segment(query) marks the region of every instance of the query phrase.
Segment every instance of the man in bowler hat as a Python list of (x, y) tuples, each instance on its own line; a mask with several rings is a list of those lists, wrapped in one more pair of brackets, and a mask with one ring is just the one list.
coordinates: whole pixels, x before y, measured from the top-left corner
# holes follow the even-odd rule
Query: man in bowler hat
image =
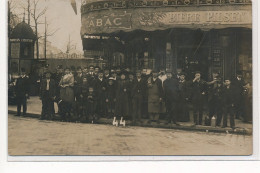
[(17, 116), (21, 116), (21, 106), (23, 106), (23, 115), (26, 115), (27, 107), (27, 98), (30, 96), (28, 95), (29, 89), (29, 84), (28, 77), (26, 75), (25, 69), (23, 68), (21, 68), (20, 76), (17, 80), (15, 88), (15, 94), (17, 106)]

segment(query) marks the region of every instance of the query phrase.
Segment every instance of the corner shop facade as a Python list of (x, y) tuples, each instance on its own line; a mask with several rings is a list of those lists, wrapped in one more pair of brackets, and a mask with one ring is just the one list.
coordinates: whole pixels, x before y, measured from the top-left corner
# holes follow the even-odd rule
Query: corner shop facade
[(102, 1), (96, 0), (83, 2), (81, 9), (82, 25), (81, 34), (85, 56), (91, 58), (103, 61), (103, 66), (111, 67), (116, 66), (129, 66), (132, 70), (139, 69), (157, 69), (161, 67), (175, 71), (185, 71), (191, 79), (193, 75), (193, 71), (201, 70), (204, 79), (210, 79), (213, 71), (219, 72), (223, 78), (228, 77), (234, 77), (237, 72), (242, 72), (247, 81), (252, 81), (252, 2), (247, 0), (162, 0), (114, 1), (110, 0)]

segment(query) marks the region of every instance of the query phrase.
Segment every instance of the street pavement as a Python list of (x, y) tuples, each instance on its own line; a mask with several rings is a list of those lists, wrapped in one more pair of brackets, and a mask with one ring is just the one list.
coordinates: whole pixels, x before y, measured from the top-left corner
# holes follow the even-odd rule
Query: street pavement
[[(225, 133), (228, 131), (229, 133), (233, 133), (244, 134), (252, 135), (252, 130), (253, 128), (252, 123), (244, 123), (243, 121), (236, 119), (235, 122), (237, 128), (233, 131), (230, 127), (224, 128), (217, 127), (203, 126), (194, 126), (192, 122), (193, 122), (193, 117), (191, 112), (190, 114), (190, 121), (188, 122), (180, 122), (180, 126), (169, 125), (165, 125), (163, 120), (160, 124), (154, 123), (150, 124), (144, 123), (138, 126), (152, 127), (180, 129), (184, 130), (199, 131), (220, 132)], [(27, 104), (27, 116), (37, 118), (39, 118), (41, 113), (41, 100), (37, 97), (30, 97)], [(15, 105), (9, 105), (8, 108), (8, 112), (11, 114), (16, 114), (16, 109), (17, 109)], [(101, 119), (100, 118), (99, 123), (104, 124), (110, 124), (112, 123), (112, 119)], [(55, 108), (56, 114), (58, 110), (57, 105), (57, 104), (55, 104)], [(144, 118), (144, 122), (147, 122), (147, 118), (146, 121)], [(228, 126), (229, 124), (229, 119), (228, 121)]]
[(252, 135), (243, 135), (224, 133), (198, 132), (178, 130), (174, 129), (151, 128), (143, 127), (116, 127), (111, 125), (97, 124), (70, 123), (66, 122), (39, 120), (34, 118), (24, 117), (19, 117), (9, 114), (8, 117), (8, 152), (10, 156), (21, 155), (106, 155), (250, 155), (252, 152)]

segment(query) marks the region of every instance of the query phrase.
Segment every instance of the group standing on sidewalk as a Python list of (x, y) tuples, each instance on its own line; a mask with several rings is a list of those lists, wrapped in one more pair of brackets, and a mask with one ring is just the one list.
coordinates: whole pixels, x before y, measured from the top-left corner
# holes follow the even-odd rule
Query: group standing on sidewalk
[[(148, 75), (139, 70), (132, 72), (127, 68), (123, 69), (119, 68), (107, 69), (102, 70), (91, 65), (83, 68), (79, 67), (74, 72), (69, 68), (62, 69), (62, 66), (58, 66), (55, 73), (46, 71), (41, 78), (40, 91), (40, 98), (42, 101), (42, 108), (41, 119), (52, 119), (55, 113), (54, 104), (56, 102), (58, 106), (58, 113), (63, 121), (70, 121), (72, 117), (76, 117), (77, 121), (81, 121), (95, 123), (100, 118), (113, 118), (122, 122), (125, 120), (131, 120), (133, 124), (137, 124), (142, 123), (142, 119), (149, 119), (148, 123), (154, 121), (159, 123), (161, 119), (166, 119), (168, 123), (173, 123), (177, 125), (181, 121), (190, 121), (190, 105), (192, 105), (194, 125), (202, 125), (205, 110), (209, 110), (204, 123), (208, 126), (206, 119), (216, 118), (216, 125), (220, 127), (223, 118), (222, 127), (227, 127), (227, 117), (230, 116), (230, 127), (235, 128), (234, 118), (242, 118), (247, 121), (244, 94), (246, 90), (244, 81), (239, 73), (234, 81), (229, 78), (221, 79), (218, 73), (213, 73), (213, 80), (208, 82), (203, 80), (199, 71), (194, 73), (194, 79), (187, 81), (185, 73), (181, 73), (175, 74), (170, 71), (165, 71), (163, 68), (158, 71), (153, 71)], [(21, 105), (23, 105), (23, 114), (26, 114), (26, 100), (28, 97), (28, 90), (29, 86), (28, 79), (25, 74), (25, 70), (21, 68), (21, 75), (17, 80), (15, 90), (17, 105), (17, 115), (21, 116)]]

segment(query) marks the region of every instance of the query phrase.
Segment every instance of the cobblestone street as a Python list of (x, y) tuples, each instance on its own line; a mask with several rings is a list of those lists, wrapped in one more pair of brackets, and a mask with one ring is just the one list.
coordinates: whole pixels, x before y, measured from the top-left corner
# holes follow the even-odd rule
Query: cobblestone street
[(8, 145), (9, 155), (248, 155), (252, 153), (252, 136), (229, 134), (184, 131), (178, 130), (153, 128), (135, 127), (115, 127), (111, 125), (99, 125), (72, 123), (45, 121), (41, 121), (37, 119), (30, 118), (16, 117), (12, 115), (9, 115), (8, 122)]

